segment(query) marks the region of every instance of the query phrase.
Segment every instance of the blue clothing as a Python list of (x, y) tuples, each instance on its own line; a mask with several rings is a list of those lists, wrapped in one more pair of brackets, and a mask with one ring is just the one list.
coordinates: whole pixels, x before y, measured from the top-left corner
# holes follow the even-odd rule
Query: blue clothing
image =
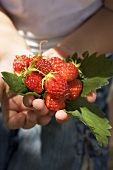
[[(15, 130), (10, 130), (6, 128), (4, 124), (2, 119), (2, 115), (0, 113), (0, 170), (21, 170), (19, 169), (26, 170), (64, 170), (62, 169), (69, 170), (80, 170), (84, 166), (83, 162), (86, 157), (89, 161), (90, 170), (107, 170), (107, 161), (109, 157), (109, 145), (107, 146), (100, 147), (97, 142), (90, 130), (81, 122), (76, 118), (72, 116), (70, 120), (66, 123), (60, 124), (56, 121), (54, 116), (51, 122), (47, 125), (43, 127), (37, 125), (33, 128), (28, 130), (23, 129)], [(109, 113), (107, 104), (106, 100), (108, 92), (109, 87), (111, 83), (108, 85), (98, 90), (97, 89), (98, 94), (96, 102), (101, 108), (105, 113), (109, 119), (108, 113)], [(108, 56), (113, 58), (113, 55)]]

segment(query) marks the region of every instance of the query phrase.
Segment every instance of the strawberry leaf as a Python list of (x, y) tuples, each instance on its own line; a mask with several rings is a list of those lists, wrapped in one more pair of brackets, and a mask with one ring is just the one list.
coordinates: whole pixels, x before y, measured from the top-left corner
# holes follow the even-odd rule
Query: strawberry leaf
[(108, 81), (113, 75), (113, 59), (108, 59), (107, 60), (106, 55), (103, 54), (99, 56), (97, 56), (97, 53), (95, 53), (91, 55), (90, 56), (88, 52), (84, 52), (86, 53), (83, 53), (83, 59), (81, 60), (81, 64), (79, 68), (82, 73), (82, 75), (80, 75), (82, 79), (83, 85), (83, 90), (81, 94), (82, 97), (85, 97), (87, 93), (88, 93), (92, 90), (101, 88), (101, 87), (106, 85), (110, 82)]
[(11, 92), (15, 93), (16, 94), (24, 95), (25, 94), (29, 91), (25, 84), (24, 83), (21, 77), (15, 74), (7, 72), (1, 72), (2, 75), (4, 80), (8, 85), (10, 88)]
[(107, 85), (109, 82), (106, 78), (98, 77), (93, 77), (95, 78), (90, 78), (82, 80), (83, 84), (83, 87), (81, 95), (83, 97), (85, 97), (87, 93), (88, 94), (90, 91), (91, 93), (91, 90), (95, 89), (99, 88), (98, 89), (102, 87), (103, 86)]
[(85, 51), (82, 55), (83, 58), (88, 57), (89, 57), (89, 52), (87, 51)]
[(89, 103), (89, 102), (84, 99), (86, 98), (79, 97), (78, 99), (74, 100), (71, 101), (66, 103), (66, 112), (76, 117), (87, 126), (88, 126), (94, 135), (98, 142), (101, 147), (103, 143), (104, 144), (107, 144), (108, 142), (108, 136), (110, 136), (110, 131), (108, 130), (112, 128), (111, 127), (109, 123), (107, 117), (106, 119), (105, 115), (97, 105), (93, 103)]
[(93, 54), (89, 56), (90, 55), (85, 55), (83, 60), (81, 62), (80, 69), (85, 77), (87, 78), (98, 77), (107, 78), (107, 79), (113, 76), (113, 59), (108, 59), (107, 60), (106, 55), (103, 54), (99, 56), (97, 56), (97, 53), (95, 53)]

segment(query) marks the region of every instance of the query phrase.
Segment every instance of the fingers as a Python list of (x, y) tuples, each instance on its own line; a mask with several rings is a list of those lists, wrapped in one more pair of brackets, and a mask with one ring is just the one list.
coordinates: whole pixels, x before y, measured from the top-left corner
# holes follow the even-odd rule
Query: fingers
[(6, 120), (6, 117), (4, 120), (7, 127), (7, 128), (12, 129), (19, 129), (21, 127), (25, 129), (29, 129), (33, 127), (37, 124), (44, 126), (44, 125), (48, 124), (51, 120), (51, 116), (48, 114), (43, 116), (39, 115), (38, 116), (35, 112), (34, 114), (34, 111), (30, 110), (26, 112), (21, 112), (17, 113), (16, 111), (10, 110), (8, 113), (9, 115)]
[[(31, 128), (37, 124), (42, 125), (42, 126), (48, 124), (50, 121), (53, 114), (54, 113), (50, 112), (49, 111), (45, 105), (43, 100), (39, 99), (35, 99), (32, 95), (24, 97), (24, 98), (20, 96), (14, 96), (12, 95), (10, 99), (6, 97), (5, 98), (5, 94), (2, 101), (2, 108), (3, 118), (5, 123), (8, 128), (13, 129), (17, 129), (21, 127), (26, 129)], [(22, 104), (23, 103), (25, 104)]]
[(48, 115), (41, 116), (43, 115), (39, 115), (35, 113), (33, 112), (35, 111), (29, 111), (26, 116), (26, 119), (22, 127), (22, 128), (27, 129), (34, 127), (37, 123), (38, 124), (42, 126), (43, 126), (49, 123), (51, 119), (51, 116), (47, 114)]
[[(22, 103), (22, 98), (13, 96), (13, 100), (12, 97), (7, 104), (6, 99), (8, 99), (3, 97), (3, 98), (5, 102), (2, 102), (2, 107), (4, 120), (7, 127), (11, 129), (17, 129), (21, 127), (26, 129), (31, 128), (37, 124), (44, 126), (50, 122), (53, 115), (55, 114), (55, 117), (57, 121), (61, 123), (64, 122), (68, 121), (70, 117), (71, 116), (64, 111), (65, 110), (60, 110), (55, 113), (53, 111), (49, 111), (46, 106), (43, 99), (35, 99), (35, 97), (31, 95), (23, 97), (23, 101), (24, 105), (20, 104)], [(96, 91), (93, 91), (87, 95), (86, 99), (90, 102), (94, 102), (96, 98)], [(28, 107), (25, 107), (26, 106)]]
[(92, 90), (89, 94), (88, 93), (86, 97), (87, 101), (89, 101), (91, 103), (95, 101), (96, 99), (96, 90)]
[[(35, 99), (35, 97), (31, 95), (27, 96), (26, 95), (23, 99), (23, 104), (24, 102), (25, 106), (32, 108), (32, 115), (30, 115), (31, 112), (28, 113), (27, 118), (28, 122), (27, 120), (26, 123), (23, 127), (25, 128), (29, 128), (29, 127), (34, 125), (32, 124), (30, 124), (30, 119), (31, 121), (32, 117), (33, 113), (36, 117), (36, 119), (34, 119), (34, 124), (38, 124), (43, 126), (47, 124), (51, 121), (51, 118), (53, 114), (53, 112), (50, 112), (47, 108), (44, 102), (44, 100), (40, 99)], [(29, 118), (28, 116), (29, 114)], [(30, 118), (31, 116), (31, 119)]]
[(55, 116), (56, 120), (60, 123), (68, 121), (70, 119), (70, 115), (68, 114), (63, 110), (60, 110), (56, 112)]
[[(36, 124), (42, 125), (43, 126), (49, 123), (53, 114), (51, 111), (50, 113), (46, 106), (44, 102), (45, 101), (41, 99), (37, 99), (33, 100), (32, 96), (31, 99), (28, 99), (28, 103), (26, 104), (30, 103), (28, 104), (32, 105), (32, 107), (33, 111), (31, 112), (34, 112), (37, 118), (36, 120)], [(27, 101), (27, 97), (25, 100)]]
[(38, 124), (42, 126), (44, 126), (48, 124), (51, 120), (52, 117), (48, 114), (49, 115), (40, 116), (42, 117), (38, 118), (37, 123)]
[(23, 102), (26, 107), (29, 107), (33, 109), (35, 113), (42, 115), (44, 115), (48, 114), (49, 111), (46, 106), (44, 102), (44, 100), (40, 99), (34, 99), (36, 98), (32, 95), (27, 95), (29, 96), (25, 96), (23, 99)]
[[(61, 123), (64, 122), (68, 121), (69, 120), (71, 115), (67, 114), (64, 110), (60, 110), (56, 112), (55, 116), (57, 121)], [(96, 90), (91, 91), (88, 95), (87, 93), (86, 99), (90, 102), (94, 102), (96, 99)]]
[(25, 122), (26, 116), (24, 113), (21, 113), (17, 114), (17, 112), (12, 110), (10, 110), (5, 114), (9, 115), (7, 116), (8, 117), (4, 116), (5, 115), (3, 111), (3, 114), (4, 120), (6, 127), (10, 129), (17, 129), (23, 126)]
[(44, 102), (44, 100), (40, 99), (35, 99), (32, 103), (34, 111), (36, 112), (34, 113), (37, 113), (41, 115), (45, 115), (48, 114), (49, 111), (46, 106)]
[[(27, 106), (30, 106), (30, 108), (32, 104), (33, 110), (37, 115), (37, 123), (43, 126), (47, 124), (51, 121), (51, 117), (55, 114), (54, 113), (53, 111), (49, 111), (46, 106), (43, 100), (41, 99), (37, 99), (33, 100), (32, 96), (26, 96), (23, 101), (25, 102), (23, 103)], [(65, 122), (69, 120), (70, 116), (70, 115), (65, 112), (66, 111), (60, 110), (56, 112), (55, 116), (57, 121), (61, 123), (61, 122)]]
[(35, 98), (33, 95), (28, 95), (23, 97), (23, 102), (26, 107), (32, 107), (32, 103)]

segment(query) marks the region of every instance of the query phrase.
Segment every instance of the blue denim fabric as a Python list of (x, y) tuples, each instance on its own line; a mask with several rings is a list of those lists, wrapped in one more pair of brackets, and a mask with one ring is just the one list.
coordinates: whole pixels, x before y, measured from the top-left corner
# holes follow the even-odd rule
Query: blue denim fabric
[(17, 148), (18, 140), (17, 141), (17, 136), (18, 130), (10, 130), (6, 128), (2, 118), (1, 109), (0, 107), (0, 170), (4, 170), (8, 169), (6, 168), (10, 158), (11, 158), (11, 156)]
[[(79, 120), (72, 116), (70, 120), (66, 123), (62, 124), (57, 123), (54, 117), (51, 122), (47, 125), (43, 127), (37, 125), (33, 128), (28, 130), (21, 129), (19, 130), (10, 130), (6, 128), (2, 120), (2, 117), (0, 113), (0, 170), (21, 170), (19, 169), (26, 170), (64, 170), (62, 169), (69, 170), (81, 170), (82, 163), (84, 155), (87, 155), (90, 162), (90, 170), (107, 170), (107, 164), (109, 148), (109, 145), (107, 146), (100, 147), (97, 142), (90, 130), (82, 123)], [(108, 91), (110, 84), (98, 90), (98, 96), (96, 102), (106, 114), (108, 118), (108, 107), (106, 101)], [(110, 57), (113, 57), (111, 54)]]
[[(91, 168), (93, 168), (90, 170), (107, 170), (108, 165), (109, 153), (109, 144), (104, 146), (104, 145), (101, 147), (99, 146), (97, 141), (90, 130), (86, 127), (85, 130), (85, 138), (84, 147), (85, 155), (87, 155), (89, 159)], [(98, 90), (97, 91), (98, 96), (97, 97), (96, 104), (98, 104), (104, 112), (105, 113), (107, 118), (109, 118), (108, 112), (109, 113), (107, 102), (106, 104), (105, 100), (106, 101), (108, 91), (110, 84)]]
[(73, 169), (79, 170), (81, 166), (81, 164), (83, 153), (83, 149), (84, 137), (83, 139), (84, 126), (83, 124), (73, 117), (71, 118), (69, 122), (62, 124), (57, 123), (54, 117), (53, 117), (52, 121), (46, 126), (41, 128), (41, 134), (40, 131), (40, 127), (36, 126), (32, 129), (28, 130), (28, 131), (21, 129), (20, 136), (19, 136), (21, 141), (19, 142), (18, 149), (14, 154), (9, 164), (8, 170), (21, 170), (19, 169), (25, 170), (29, 170), (33, 169), (33, 170), (37, 169), (42, 170), (63, 170), (61, 169), (70, 170), (75, 170)]
[[(89, 129), (86, 126), (85, 131), (85, 143), (84, 141), (85, 154), (87, 154), (89, 158), (90, 163), (91, 161), (91, 165), (92, 169), (90, 170), (107, 170), (108, 165), (109, 153), (109, 142), (107, 146), (104, 146), (100, 147), (97, 142), (95, 138)], [(109, 110), (107, 102), (108, 94), (112, 81), (112, 79), (109, 79), (109, 84), (97, 90), (97, 98), (95, 102), (96, 104), (100, 106), (101, 110), (103, 110), (103, 111), (108, 119), (109, 119)], [(113, 54), (111, 54), (107, 56), (108, 59), (113, 58)], [(110, 138), (107, 139), (110, 140)]]

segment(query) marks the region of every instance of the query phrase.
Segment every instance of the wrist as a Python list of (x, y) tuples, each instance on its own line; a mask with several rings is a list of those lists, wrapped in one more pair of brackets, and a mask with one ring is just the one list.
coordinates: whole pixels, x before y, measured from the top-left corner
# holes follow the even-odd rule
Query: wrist
[(15, 47), (11, 46), (13, 47), (10, 47), (10, 49), (6, 51), (5, 51), (1, 54), (0, 55), (0, 60), (4, 59), (4, 57), (15, 57), (17, 55), (25, 55), (29, 56), (31, 53), (30, 49), (27, 47), (26, 46), (24, 47), (19, 46)]

